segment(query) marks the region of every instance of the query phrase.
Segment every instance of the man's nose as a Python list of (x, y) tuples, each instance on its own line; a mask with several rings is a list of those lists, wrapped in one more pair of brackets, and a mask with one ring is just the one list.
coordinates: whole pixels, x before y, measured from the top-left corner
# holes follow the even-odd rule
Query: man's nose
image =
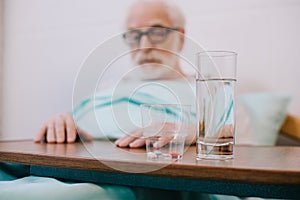
[(140, 39), (139, 45), (139, 49), (140, 48), (146, 51), (151, 49), (152, 47), (153, 49), (153, 45), (150, 41), (147, 35), (142, 35)]

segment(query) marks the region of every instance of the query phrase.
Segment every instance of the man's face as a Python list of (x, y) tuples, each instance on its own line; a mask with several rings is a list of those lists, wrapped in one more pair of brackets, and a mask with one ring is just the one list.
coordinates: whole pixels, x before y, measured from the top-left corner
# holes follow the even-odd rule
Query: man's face
[[(182, 46), (182, 42), (180, 33), (165, 28), (174, 28), (172, 22), (163, 6), (152, 4), (147, 5), (143, 4), (144, 5), (138, 5), (133, 9), (128, 18), (127, 23), (127, 27), (128, 31), (136, 31), (135, 34), (140, 36), (138, 42), (130, 45), (131, 49), (133, 50), (131, 55), (133, 61), (136, 66), (140, 66), (138, 69), (139, 73), (138, 74), (141, 79), (167, 79), (170, 74), (174, 72), (175, 68), (178, 67), (178, 56), (175, 54), (180, 52)], [(150, 34), (165, 35), (164, 39), (159, 41), (155, 41), (155, 36), (152, 41)], [(162, 29), (158, 27), (166, 27)]]

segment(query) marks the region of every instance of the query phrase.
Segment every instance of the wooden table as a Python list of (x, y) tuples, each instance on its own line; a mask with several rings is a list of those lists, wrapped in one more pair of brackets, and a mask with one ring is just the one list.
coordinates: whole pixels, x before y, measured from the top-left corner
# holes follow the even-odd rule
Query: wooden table
[(227, 194), (241, 196), (255, 196), (275, 198), (300, 198), (300, 147), (267, 147), (235, 146), (235, 159), (225, 161), (203, 160), (196, 160), (195, 146), (187, 147), (182, 161), (147, 161), (145, 149), (136, 149), (118, 148), (113, 145), (113, 142), (105, 141), (95, 141), (86, 143), (64, 144), (37, 144), (30, 141), (8, 141), (4, 142), (0, 142), (0, 161), (18, 163), (30, 165), (30, 173), (33, 175), (43, 176), (98, 183), (104, 183), (174, 190), (197, 191), (197, 192)]

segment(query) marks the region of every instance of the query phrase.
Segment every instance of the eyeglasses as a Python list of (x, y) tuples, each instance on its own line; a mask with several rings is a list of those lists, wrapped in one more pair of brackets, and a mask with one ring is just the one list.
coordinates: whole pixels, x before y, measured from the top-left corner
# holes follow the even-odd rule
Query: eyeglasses
[(157, 44), (161, 43), (165, 41), (169, 33), (173, 31), (177, 31), (180, 29), (176, 28), (157, 27), (152, 27), (145, 31), (143, 33), (143, 31), (136, 29), (127, 31), (127, 32), (123, 34), (123, 37), (126, 43), (131, 46), (137, 46), (140, 42), (142, 36), (145, 35), (146, 35), (149, 41), (153, 44)]

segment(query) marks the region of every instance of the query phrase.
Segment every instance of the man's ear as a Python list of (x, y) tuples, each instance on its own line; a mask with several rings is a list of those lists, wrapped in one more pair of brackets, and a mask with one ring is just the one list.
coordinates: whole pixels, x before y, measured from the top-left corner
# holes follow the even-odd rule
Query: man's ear
[(178, 31), (180, 35), (180, 40), (179, 51), (182, 51), (184, 45), (185, 39), (185, 29), (184, 28), (180, 28)]

